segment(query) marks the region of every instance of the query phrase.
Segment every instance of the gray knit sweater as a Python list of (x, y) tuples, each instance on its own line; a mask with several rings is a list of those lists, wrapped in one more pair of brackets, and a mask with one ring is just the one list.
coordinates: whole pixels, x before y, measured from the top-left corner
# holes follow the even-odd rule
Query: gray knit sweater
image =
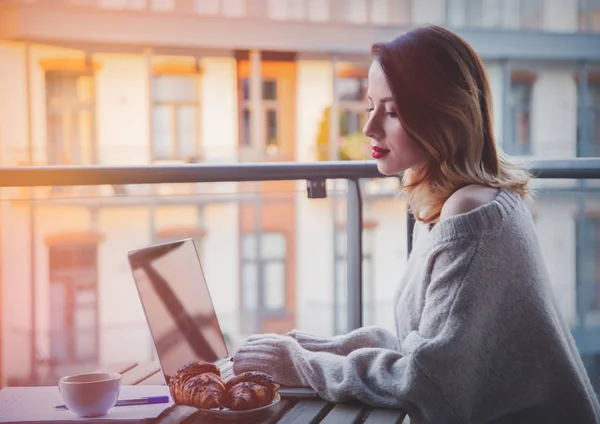
[(295, 331), (288, 336), (266, 335), (251, 337), (234, 357), (234, 371), (259, 370), (271, 373), (282, 384), (299, 384), (311, 386), (325, 399), (336, 402), (356, 399), (372, 405), (404, 409), (413, 423), (529, 423), (600, 423), (600, 407), (568, 328), (558, 312), (530, 214), (518, 195), (502, 189), (494, 201), (472, 211), (443, 220), (431, 229), (417, 223), (414, 247), (407, 264), (407, 270), (395, 296), (396, 335), (378, 327), (365, 327), (343, 336), (320, 338)]

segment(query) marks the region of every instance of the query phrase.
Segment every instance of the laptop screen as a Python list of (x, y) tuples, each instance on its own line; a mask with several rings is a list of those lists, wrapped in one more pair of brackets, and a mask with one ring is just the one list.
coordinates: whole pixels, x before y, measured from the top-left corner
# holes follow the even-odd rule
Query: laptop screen
[(228, 356), (227, 348), (217, 318), (194, 242), (190, 239), (186, 239), (129, 252), (129, 262), (161, 365), (164, 374), (167, 380), (185, 363), (194, 360), (215, 362)]

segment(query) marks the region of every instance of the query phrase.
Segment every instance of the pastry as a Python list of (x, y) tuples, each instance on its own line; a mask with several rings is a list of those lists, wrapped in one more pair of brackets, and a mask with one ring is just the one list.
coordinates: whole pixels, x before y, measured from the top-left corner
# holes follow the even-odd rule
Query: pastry
[(269, 405), (275, 398), (279, 385), (275, 383), (270, 375), (256, 371), (246, 372), (236, 376), (226, 383), (221, 379), (220, 372), (217, 366), (211, 363), (197, 361), (188, 363), (181, 367), (169, 381), (169, 387), (174, 403), (180, 405), (185, 405), (201, 409), (227, 408), (233, 410), (247, 410)]
[(246, 381), (242, 381), (231, 387), (227, 392), (224, 399), (224, 402), (227, 407), (232, 410), (245, 410), (258, 408), (270, 404), (273, 399), (269, 389), (265, 386), (252, 382)]
[(188, 404), (183, 402), (187, 400), (186, 389), (185, 387), (187, 382), (191, 379), (198, 376), (209, 373), (214, 375), (220, 379), (220, 370), (215, 364), (201, 361), (193, 361), (195, 362), (190, 362), (182, 366), (169, 380), (169, 387), (171, 395), (175, 403), (180, 404)]
[(224, 403), (227, 407), (233, 410), (244, 410), (258, 408), (270, 404), (275, 397), (279, 385), (275, 383), (270, 375), (260, 372), (252, 371), (239, 374), (225, 384), (227, 391), (225, 396)]
[(186, 405), (201, 409), (208, 409), (217, 408), (222, 409), (226, 391), (225, 386), (220, 377), (212, 373), (204, 373), (190, 378), (184, 385), (178, 400), (180, 404)]

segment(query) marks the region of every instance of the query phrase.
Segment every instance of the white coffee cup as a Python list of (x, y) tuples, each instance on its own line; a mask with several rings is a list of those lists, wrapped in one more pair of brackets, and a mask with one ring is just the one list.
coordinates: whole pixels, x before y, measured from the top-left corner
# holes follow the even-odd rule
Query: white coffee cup
[(115, 406), (119, 396), (121, 384), (121, 374), (115, 373), (95, 372), (97, 373), (91, 373), (68, 376), (61, 378), (58, 384), (58, 387), (67, 408), (80, 417), (99, 417), (107, 414), (111, 408)]

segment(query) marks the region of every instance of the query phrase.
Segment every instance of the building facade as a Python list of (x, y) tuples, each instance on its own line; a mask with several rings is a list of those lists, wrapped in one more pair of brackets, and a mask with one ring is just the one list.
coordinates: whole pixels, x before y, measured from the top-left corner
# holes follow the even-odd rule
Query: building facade
[[(39, 1), (0, 1), (0, 166), (58, 165), (72, 166), (309, 161), (365, 158), (360, 131), (366, 119), (364, 99), (371, 43), (393, 38), (416, 24), (437, 23), (453, 28), (471, 42), (486, 63), (494, 97), (494, 122), (498, 142), (507, 153), (526, 160), (597, 156), (600, 149), (600, 4), (593, 0), (57, 0)], [(126, 259), (128, 249), (190, 236), (196, 241), (220, 321), (232, 351), (249, 333), (282, 332), (295, 328), (326, 336), (346, 331), (344, 181), (329, 182), (327, 199), (306, 199), (304, 182), (161, 184), (150, 186), (43, 187), (31, 189), (2, 189), (0, 208), (1, 299), (0, 378), (2, 384), (40, 384), (54, 381), (62, 374), (113, 362), (149, 360), (156, 355)], [(539, 193), (531, 205), (561, 311), (567, 319), (595, 384), (599, 384), (600, 326), (600, 204), (593, 181), (535, 181)], [(391, 297), (406, 262), (406, 204), (396, 197), (397, 179), (364, 181), (364, 322), (393, 328)]]

